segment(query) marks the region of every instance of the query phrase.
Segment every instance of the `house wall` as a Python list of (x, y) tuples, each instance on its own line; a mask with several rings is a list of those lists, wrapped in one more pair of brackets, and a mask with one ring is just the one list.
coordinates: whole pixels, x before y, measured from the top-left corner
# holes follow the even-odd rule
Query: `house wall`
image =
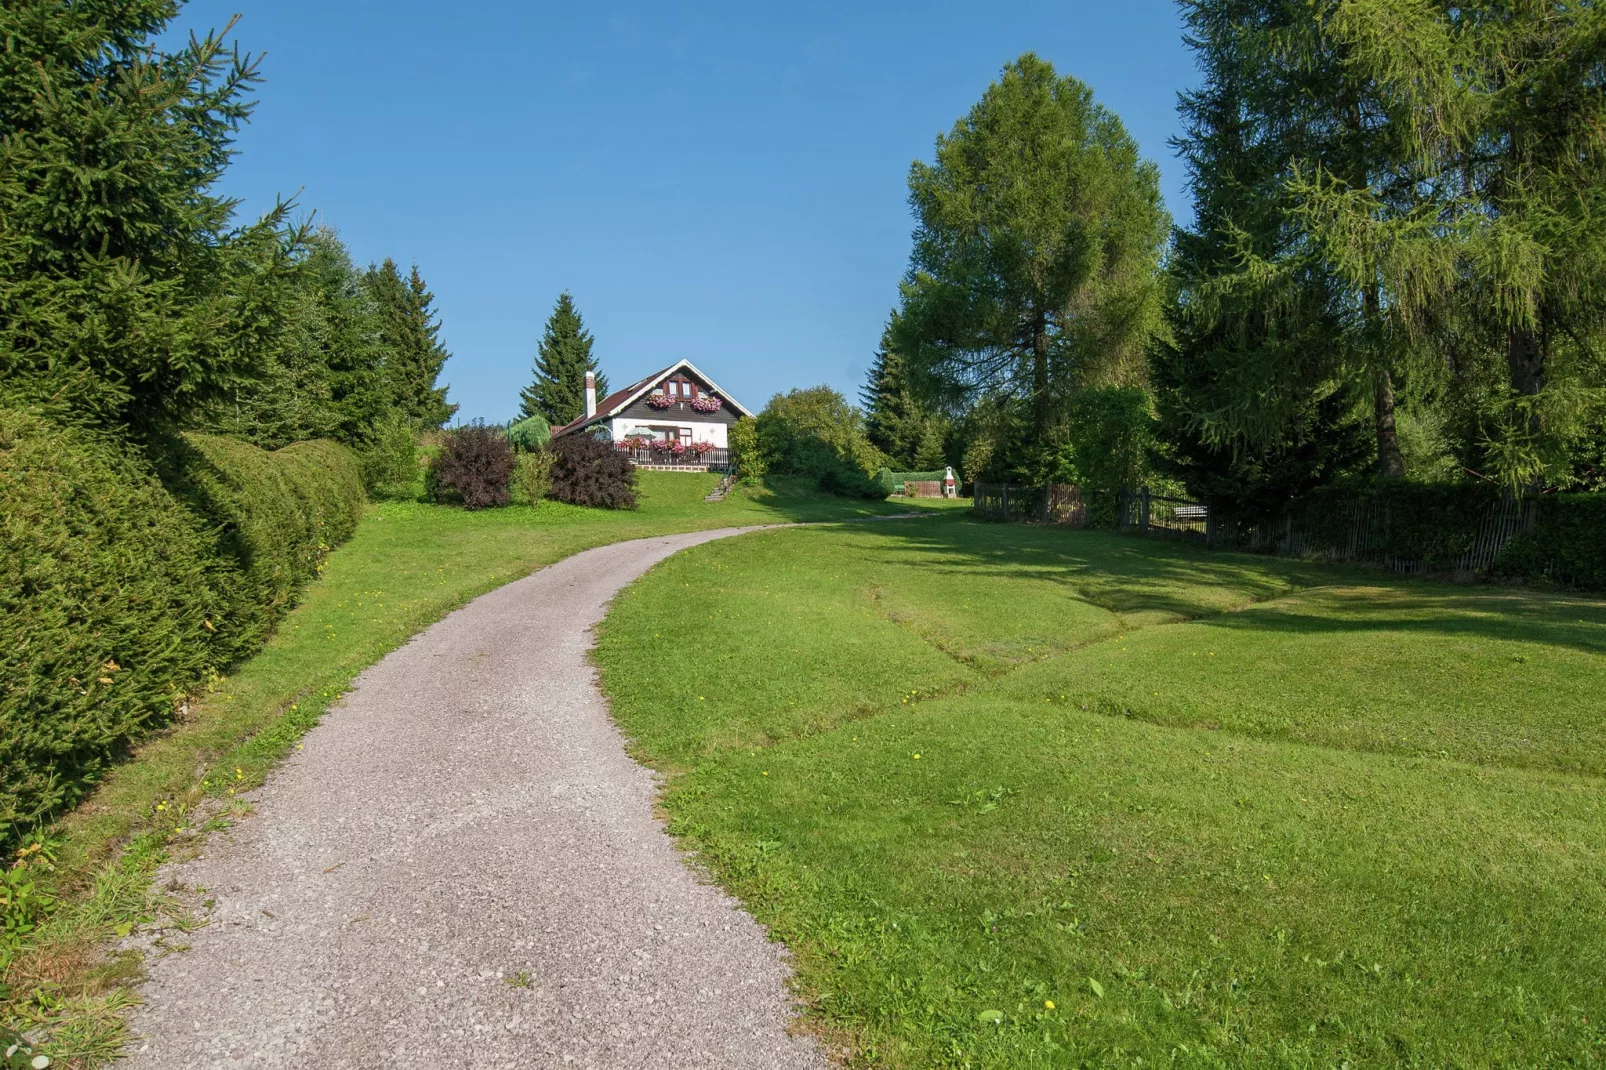
[(657, 409), (648, 403), (650, 392), (619, 412), (615, 419), (626, 419), (648, 424), (654, 423), (665, 425), (677, 424), (684, 426), (690, 421), (728, 425), (733, 424), (738, 418), (727, 403), (720, 409), (712, 413), (705, 413), (692, 409), (688, 402), (678, 400), (668, 409)]
[(720, 414), (697, 413), (693, 410), (680, 411), (675, 409), (660, 411), (648, 408), (652, 415), (646, 418), (619, 416), (610, 421), (611, 438), (617, 442), (635, 433), (657, 436), (654, 431), (666, 428), (691, 429), (691, 442), (707, 442), (721, 449), (728, 448), (728, 428), (731, 421), (719, 421), (709, 418)]

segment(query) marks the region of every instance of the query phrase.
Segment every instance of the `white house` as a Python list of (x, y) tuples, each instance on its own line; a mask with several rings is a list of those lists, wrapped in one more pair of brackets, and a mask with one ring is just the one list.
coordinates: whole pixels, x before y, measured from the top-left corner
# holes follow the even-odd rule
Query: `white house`
[(612, 394), (598, 403), (592, 374), (586, 374), (586, 415), (552, 431), (553, 438), (604, 427), (614, 442), (665, 456), (652, 461), (722, 463), (728, 459), (728, 428), (740, 417), (753, 414), (688, 361), (684, 359)]

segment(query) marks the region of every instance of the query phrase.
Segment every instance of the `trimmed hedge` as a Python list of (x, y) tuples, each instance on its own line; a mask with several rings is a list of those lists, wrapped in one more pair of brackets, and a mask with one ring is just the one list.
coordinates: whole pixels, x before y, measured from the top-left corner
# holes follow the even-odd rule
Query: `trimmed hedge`
[(1559, 585), (1594, 590), (1606, 590), (1606, 492), (1554, 496), (1541, 499), (1539, 517), (1535, 527), (1512, 538), (1503, 550), (1495, 566), (1496, 575), (1544, 579)]
[(80, 430), (56, 428), (32, 415), (0, 409), (0, 720), (0, 847), (13, 842), (30, 827), (76, 802), (133, 741), (165, 722), (206, 677), (255, 649), (330, 548), (350, 534), (362, 504), (359, 461), (349, 449), (328, 443), (305, 443), (270, 454), (252, 446), (210, 436), (188, 436), (164, 455), (164, 470), (182, 474), (181, 499), (168, 489), (144, 456), (126, 444)]
[(1361, 488), (1338, 486), (1315, 489), (1298, 501), (1297, 512), (1306, 549), (1345, 547), (1360, 527), (1366, 529), (1369, 554), (1374, 556), (1418, 561), (1432, 570), (1448, 570), (1475, 546), (1480, 521), (1501, 501), (1499, 489), (1485, 484), (1421, 484), (1398, 481)]
[(873, 479), (879, 489), (883, 489), (886, 494), (902, 493), (903, 486), (909, 481), (945, 481), (947, 469), (925, 472), (899, 472), (883, 467), (877, 471)]
[(365, 502), (360, 458), (347, 446), (324, 440), (296, 443), (270, 453), (244, 442), (213, 435), (185, 433), (179, 485), (201, 514), (218, 524), (215, 547), (218, 556), (237, 565), (240, 576), (226, 586), (231, 598), (231, 631), (240, 656), (253, 650), (294, 603), (300, 588), (319, 573), (329, 552), (353, 534)]

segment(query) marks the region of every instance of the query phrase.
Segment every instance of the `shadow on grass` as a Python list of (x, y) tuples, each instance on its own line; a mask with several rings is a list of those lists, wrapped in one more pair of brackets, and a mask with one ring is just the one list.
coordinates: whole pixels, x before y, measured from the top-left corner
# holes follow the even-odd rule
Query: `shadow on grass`
[[(877, 560), (882, 564), (965, 578), (991, 577), (1063, 584), (1077, 597), (1120, 615), (1159, 612), (1182, 620), (1210, 616), (1212, 626), (1244, 630), (1343, 633), (1398, 631), (1549, 644), (1595, 654), (1606, 653), (1606, 601), (1511, 588), (1453, 585), (1439, 581), (1394, 576), (1376, 570), (1264, 556), (1230, 553), (1112, 533), (986, 524), (954, 516), (944, 522), (879, 529), (889, 542)], [(1229, 613), (1225, 611), (1318, 588), (1333, 590), (1302, 609), (1293, 604), (1262, 612)], [(1208, 597), (1213, 592), (1242, 594), (1230, 600)]]

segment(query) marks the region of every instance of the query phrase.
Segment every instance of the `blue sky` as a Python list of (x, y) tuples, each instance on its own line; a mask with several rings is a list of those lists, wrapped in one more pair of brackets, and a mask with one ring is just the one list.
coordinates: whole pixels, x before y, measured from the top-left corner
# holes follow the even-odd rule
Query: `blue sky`
[(452, 358), (444, 375), (463, 418), (504, 419), (515, 410), (545, 318), (560, 290), (570, 288), (596, 340), (596, 352), (615, 386), (686, 356), (755, 410), (775, 391), (825, 382), (855, 398), (907, 261), (911, 226), (904, 185), (911, 160), (930, 157), (935, 137), (969, 109), (1004, 63), (1030, 49), (1090, 84), (1161, 167), (1168, 207), (1187, 218), (1183, 171), (1166, 143), (1176, 131), (1175, 94), (1196, 79), (1173, 0), (1057, 0), (1043, 3), (571, 4), (391, 0), (192, 0), (175, 28), (206, 30), (243, 11), (234, 35), (244, 49), (266, 52), (260, 104), (224, 186), (253, 213), (288, 194), (339, 230), (358, 260), (417, 261), (437, 297)]

